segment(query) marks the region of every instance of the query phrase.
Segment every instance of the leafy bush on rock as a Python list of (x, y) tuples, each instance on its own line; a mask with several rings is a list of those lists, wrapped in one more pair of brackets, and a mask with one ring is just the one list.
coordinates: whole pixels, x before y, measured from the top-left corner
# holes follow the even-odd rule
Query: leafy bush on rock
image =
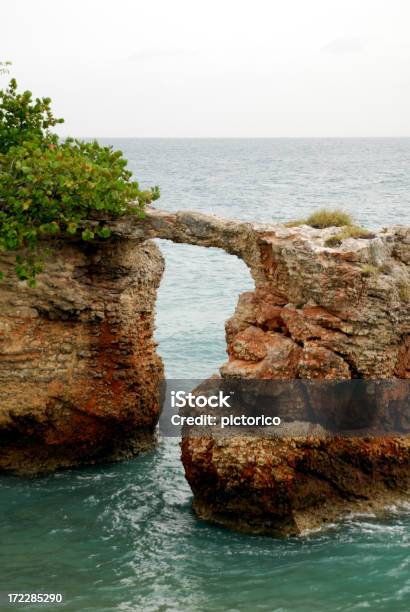
[(49, 98), (33, 98), (31, 92), (18, 93), (16, 80), (12, 79), (6, 90), (0, 90), (0, 251), (16, 251), (16, 271), (18, 278), (34, 286), (36, 274), (42, 270), (40, 239), (51, 236), (76, 236), (85, 241), (108, 238), (110, 231), (103, 218), (111, 218), (129, 214), (143, 215), (145, 204), (160, 197), (158, 186), (143, 192), (129, 170), (121, 152), (97, 143), (68, 139), (63, 142), (49, 129), (64, 121), (53, 117)]

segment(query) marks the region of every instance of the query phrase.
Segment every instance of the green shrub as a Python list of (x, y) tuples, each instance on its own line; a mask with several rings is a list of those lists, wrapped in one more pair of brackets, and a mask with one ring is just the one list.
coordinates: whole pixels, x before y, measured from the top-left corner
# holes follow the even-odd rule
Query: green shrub
[(72, 235), (86, 241), (108, 238), (110, 232), (102, 217), (116, 217), (128, 214), (143, 214), (145, 204), (160, 197), (158, 186), (146, 191), (140, 190), (137, 182), (131, 180), (132, 174), (127, 168), (127, 162), (120, 151), (115, 151), (110, 147), (102, 147), (96, 142), (86, 142), (70, 139), (60, 142), (57, 135), (51, 132), (50, 128), (64, 121), (53, 117), (49, 98), (33, 99), (30, 92), (18, 93), (15, 80), (11, 80), (8, 88), (0, 93), (0, 251), (17, 251), (16, 272), (19, 279), (28, 281), (30, 285), (34, 284), (36, 274), (43, 269), (39, 241), (42, 237)]
[(26, 142), (49, 143), (58, 144), (58, 137), (50, 132), (49, 128), (64, 122), (64, 120), (53, 116), (50, 106), (51, 102), (50, 98), (39, 98), (33, 99), (30, 90), (18, 94), (16, 81), (12, 78), (7, 89), (0, 91), (0, 153), (5, 153), (13, 146), (21, 145)]

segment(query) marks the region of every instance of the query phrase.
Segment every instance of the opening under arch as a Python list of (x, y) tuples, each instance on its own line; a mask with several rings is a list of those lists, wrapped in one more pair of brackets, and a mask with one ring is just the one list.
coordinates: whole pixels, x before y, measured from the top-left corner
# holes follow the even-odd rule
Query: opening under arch
[(254, 289), (254, 282), (246, 265), (241, 259), (217, 248), (175, 243), (167, 240), (155, 239), (165, 258), (165, 270), (158, 293), (156, 309), (156, 339), (159, 343), (158, 350), (164, 362), (166, 378), (202, 379), (218, 372), (218, 368), (226, 361), (225, 322), (234, 312), (240, 293)]

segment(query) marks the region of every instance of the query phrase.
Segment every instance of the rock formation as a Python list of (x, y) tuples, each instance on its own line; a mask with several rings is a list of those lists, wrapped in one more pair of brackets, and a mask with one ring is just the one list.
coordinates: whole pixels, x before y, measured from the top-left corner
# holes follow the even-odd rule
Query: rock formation
[[(245, 260), (255, 281), (255, 290), (241, 295), (235, 313), (226, 325), (228, 360), (220, 372), (225, 381), (241, 379), (289, 380), (410, 379), (410, 229), (396, 226), (366, 238), (348, 238), (335, 248), (325, 246), (338, 229), (239, 222), (191, 212), (168, 213), (149, 208), (145, 219), (129, 218), (111, 222), (112, 239), (95, 247), (61, 242), (60, 251), (46, 262), (47, 270), (34, 290), (16, 282), (10, 271), (0, 290), (0, 368), (1, 386), (0, 425), (2, 437), (0, 468), (24, 471), (68, 465), (128, 453), (150, 444), (158, 414), (158, 383), (163, 371), (152, 340), (154, 299), (164, 263), (150, 239), (156, 237), (208, 247), (218, 247)], [(194, 496), (194, 507), (200, 517), (231, 527), (259, 533), (294, 533), (319, 525), (353, 509), (379, 507), (408, 493), (410, 466), (409, 437), (392, 434), (369, 438), (297, 435), (281, 439), (238, 435), (223, 437), (185, 435), (182, 444), (182, 459)], [(11, 267), (12, 257), (2, 255), (0, 267)]]
[(72, 242), (54, 242), (45, 263), (45, 272), (38, 277), (36, 288), (30, 288), (24, 283), (16, 280), (14, 254), (1, 254), (0, 268), (5, 274), (0, 291), (0, 469), (29, 474), (101, 460), (125, 457), (152, 446), (155, 439), (155, 428), (159, 413), (159, 382), (163, 374), (162, 362), (154, 350), (153, 327), (156, 292), (163, 270), (163, 258), (154, 243), (115, 239), (95, 245)]
[[(320, 230), (304, 226), (296, 227), (232, 222), (193, 213), (170, 213), (152, 212), (143, 230), (149, 234), (180, 242), (219, 247), (242, 258), (248, 265), (255, 281), (255, 291), (241, 295), (234, 316), (225, 324), (229, 361), (220, 369), (224, 379), (410, 379), (410, 229), (397, 226), (383, 230), (368, 238), (348, 238), (335, 248), (326, 247), (326, 242), (339, 231), (335, 228)], [(234, 528), (259, 533), (296, 533), (322, 524), (352, 510), (377, 509), (408, 494), (410, 479), (410, 442), (407, 436), (394, 436), (392, 430), (388, 436), (367, 438), (294, 436), (283, 439), (237, 436), (225, 437), (186, 435), (182, 443), (182, 457), (187, 477), (194, 494), (194, 508), (200, 517)]]

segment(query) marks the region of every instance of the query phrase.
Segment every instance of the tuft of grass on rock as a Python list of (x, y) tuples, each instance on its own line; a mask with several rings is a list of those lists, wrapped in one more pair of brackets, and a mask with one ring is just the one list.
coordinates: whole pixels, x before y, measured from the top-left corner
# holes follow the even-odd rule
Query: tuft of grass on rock
[(336, 247), (341, 245), (343, 240), (349, 238), (361, 238), (368, 239), (373, 238), (376, 236), (364, 228), (356, 225), (348, 225), (343, 228), (343, 230), (334, 235), (330, 237), (324, 242), (325, 246), (330, 247)]
[(355, 225), (351, 225), (353, 226), (348, 226), (342, 230), (339, 234), (342, 240), (348, 238), (358, 238), (367, 239), (374, 238), (375, 234), (362, 227)]
[(284, 224), (287, 227), (297, 227), (303, 225), (307, 225), (319, 229), (323, 229), (331, 227), (338, 227), (343, 228), (338, 233), (326, 239), (324, 243), (326, 247), (334, 248), (340, 246), (345, 239), (350, 238), (363, 238), (370, 239), (376, 236), (364, 228), (354, 224), (352, 217), (348, 213), (338, 209), (331, 210), (323, 208), (315, 212), (305, 219), (290, 221)]
[(306, 219), (305, 223), (310, 226), (318, 229), (322, 229), (330, 227), (334, 227), (353, 226), (353, 218), (347, 213), (338, 209), (331, 210), (323, 208), (313, 213)]
[(287, 227), (296, 227), (302, 225), (307, 225), (319, 229), (323, 229), (329, 227), (340, 227), (353, 225), (352, 217), (347, 213), (338, 209), (331, 210), (331, 209), (322, 208), (315, 212), (305, 219), (295, 220), (290, 221), (284, 224)]

